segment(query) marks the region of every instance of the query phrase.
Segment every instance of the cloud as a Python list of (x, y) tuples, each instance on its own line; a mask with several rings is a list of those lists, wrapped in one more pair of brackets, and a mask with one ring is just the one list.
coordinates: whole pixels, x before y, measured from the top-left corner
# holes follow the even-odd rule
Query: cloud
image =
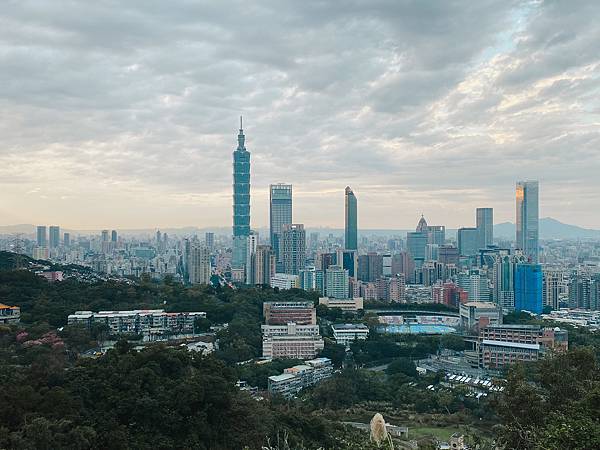
[(600, 215), (585, 206), (590, 191), (598, 191), (600, 62), (597, 50), (600, 33), (598, 2), (452, 1), (441, 2), (384, 0), (344, 2), (296, 1), (221, 2), (101, 1), (92, 3), (72, 0), (40, 3), (26, 0), (5, 3), (0, 21), (0, 181), (3, 187), (0, 199), (12, 222), (54, 222), (73, 227), (115, 227), (225, 225), (231, 222), (231, 153), (236, 146), (237, 115), (245, 116), (248, 149), (252, 152), (252, 221), (256, 227), (267, 224), (267, 184), (284, 180), (295, 185), (295, 220), (312, 225), (341, 226), (343, 222), (343, 188), (350, 183), (359, 197), (360, 226), (373, 228), (412, 227), (422, 211), (430, 221), (455, 226), (472, 224), (476, 206), (494, 206), (497, 220), (512, 220), (514, 182), (521, 178), (540, 178), (542, 213), (587, 226), (600, 226)]

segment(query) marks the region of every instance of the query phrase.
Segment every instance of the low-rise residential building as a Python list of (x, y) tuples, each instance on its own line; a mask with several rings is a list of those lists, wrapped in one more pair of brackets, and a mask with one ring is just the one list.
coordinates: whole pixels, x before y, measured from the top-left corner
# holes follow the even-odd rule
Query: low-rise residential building
[(364, 303), (362, 297), (344, 299), (340, 299), (328, 297), (321, 297), (318, 304), (326, 306), (329, 308), (339, 308), (343, 311), (351, 312), (355, 312), (364, 308)]
[(301, 325), (316, 325), (316, 310), (312, 301), (292, 301), (290, 302), (265, 302), (263, 305), (263, 314), (266, 324), (271, 325), (285, 325), (291, 322)]
[(460, 309), (461, 327), (466, 330), (472, 330), (477, 331), (481, 328), (491, 325), (501, 325), (503, 316), (502, 308), (491, 302), (474, 302), (468, 302), (460, 305)]
[(268, 382), (268, 390), (271, 395), (277, 394), (285, 397), (289, 397), (294, 395), (304, 388), (314, 385), (325, 379), (330, 377), (333, 373), (333, 366), (331, 360), (327, 358), (318, 358), (305, 361), (304, 364), (298, 365), (285, 369), (283, 374), (269, 377)]
[(0, 324), (7, 324), (18, 323), (20, 320), (20, 308), (17, 306), (11, 306), (0, 303)]
[(369, 332), (369, 328), (364, 324), (333, 324), (332, 327), (334, 338), (336, 343), (347, 346), (356, 340), (367, 340)]
[(281, 290), (287, 290), (295, 288), (300, 288), (300, 280), (298, 275), (295, 275), (283, 273), (275, 273), (271, 278), (270, 286), (273, 288), (277, 288)]
[(288, 358), (307, 359), (314, 358), (324, 347), (324, 342), (320, 334), (318, 325), (299, 325), (295, 323), (289, 323), (285, 325), (262, 325), (263, 343), (263, 357), (271, 359), (274, 358)]
[(130, 310), (126, 311), (101, 311), (97, 312), (87, 311), (78, 311), (68, 316), (68, 325), (80, 323), (90, 328), (94, 324), (105, 324), (111, 334), (133, 333), (137, 334), (155, 336), (173, 334), (189, 334), (194, 333), (194, 328), (195, 320), (199, 318), (206, 318), (206, 312), (187, 312), (169, 313), (162, 310)]
[(578, 309), (562, 309), (550, 312), (549, 314), (543, 314), (541, 319), (550, 320), (562, 323), (570, 324), (575, 326), (579, 326), (595, 330), (600, 329), (600, 311), (593, 311)]

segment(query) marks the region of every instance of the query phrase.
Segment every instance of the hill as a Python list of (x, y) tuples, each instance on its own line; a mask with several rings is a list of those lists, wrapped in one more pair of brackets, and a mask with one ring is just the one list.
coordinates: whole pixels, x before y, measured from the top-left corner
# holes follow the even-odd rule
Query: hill
[[(540, 219), (540, 239), (600, 239), (600, 230), (588, 229), (574, 225), (566, 224), (549, 217)], [(498, 238), (504, 238), (514, 240), (515, 236), (515, 224), (507, 222), (494, 225), (494, 235)]]

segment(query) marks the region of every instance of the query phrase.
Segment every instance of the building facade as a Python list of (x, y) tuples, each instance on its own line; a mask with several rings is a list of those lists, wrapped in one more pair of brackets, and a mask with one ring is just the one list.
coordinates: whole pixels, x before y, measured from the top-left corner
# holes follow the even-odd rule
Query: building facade
[(304, 269), (306, 261), (306, 238), (304, 226), (303, 224), (284, 224), (283, 227), (281, 243), (281, 253), (283, 273), (295, 275), (299, 274), (300, 270)]
[(242, 119), (240, 116), (240, 127), (238, 137), (238, 144), (237, 148), (233, 153), (233, 250), (231, 266), (236, 269), (243, 268), (246, 261), (246, 251), (247, 237), (250, 233), (250, 155), (245, 146), (245, 137), (242, 124)]
[(345, 242), (344, 240), (345, 249), (352, 250), (357, 250), (358, 246), (357, 231), (357, 199), (351, 188), (348, 185), (345, 189)]
[(479, 239), (479, 248), (485, 248), (489, 245), (493, 245), (493, 208), (476, 208), (476, 227), (478, 231)]
[(534, 263), (538, 263), (539, 247), (539, 185), (538, 181), (519, 181), (516, 185), (516, 245), (518, 249), (522, 250), (526, 257)]
[(270, 242), (279, 264), (281, 264), (280, 247), (281, 234), (283, 230), (283, 226), (287, 224), (292, 224), (292, 214), (293, 210), (292, 203), (292, 184), (287, 184), (279, 183), (270, 185)]

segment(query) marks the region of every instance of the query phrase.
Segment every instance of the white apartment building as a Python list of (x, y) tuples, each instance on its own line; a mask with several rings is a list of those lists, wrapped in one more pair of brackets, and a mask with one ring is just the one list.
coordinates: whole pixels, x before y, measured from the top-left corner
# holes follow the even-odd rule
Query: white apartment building
[(328, 297), (319, 297), (319, 304), (327, 306), (329, 308), (339, 308), (343, 311), (351, 312), (355, 312), (363, 309), (364, 305), (363, 298), (361, 297), (344, 299), (340, 299)]
[(314, 358), (324, 347), (324, 342), (320, 334), (318, 325), (298, 325), (294, 323), (289, 323), (286, 325), (261, 325), (263, 337), (263, 357), (271, 359), (274, 358), (288, 358), (307, 359)]

